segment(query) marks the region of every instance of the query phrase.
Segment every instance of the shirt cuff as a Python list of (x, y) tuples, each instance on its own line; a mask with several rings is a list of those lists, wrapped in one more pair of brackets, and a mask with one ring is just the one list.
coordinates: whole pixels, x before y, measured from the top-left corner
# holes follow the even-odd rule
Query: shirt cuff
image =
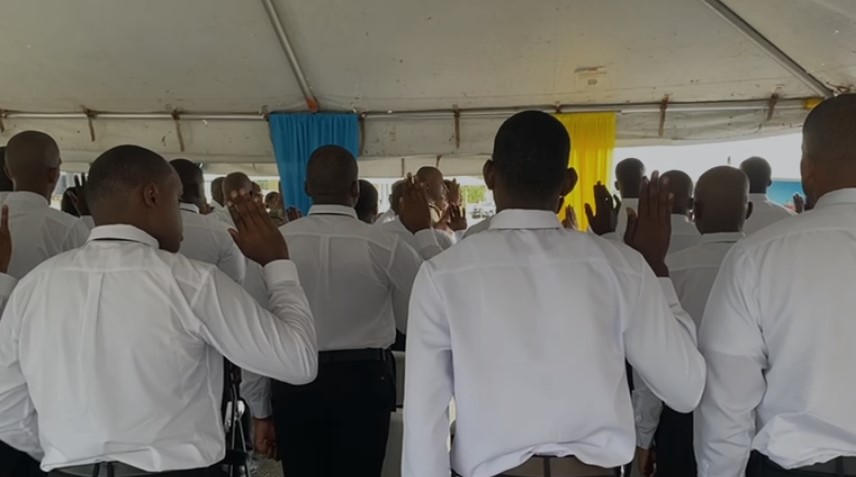
[(6, 274), (0, 273), (0, 298), (7, 299), (11, 294), (17, 284), (17, 280), (13, 277)]
[(440, 247), (439, 243), (435, 234), (434, 229), (430, 229), (420, 230), (415, 234), (415, 238), (421, 250), (430, 247)]
[(667, 277), (660, 277), (658, 279), (668, 304), (671, 306), (681, 303), (680, 302), (675, 290), (674, 285), (671, 279)]
[(264, 268), (265, 281), (269, 288), (273, 287), (275, 285), (286, 282), (292, 282), (298, 285), (300, 285), (298, 273), (296, 266), (291, 260), (276, 260), (266, 265)]

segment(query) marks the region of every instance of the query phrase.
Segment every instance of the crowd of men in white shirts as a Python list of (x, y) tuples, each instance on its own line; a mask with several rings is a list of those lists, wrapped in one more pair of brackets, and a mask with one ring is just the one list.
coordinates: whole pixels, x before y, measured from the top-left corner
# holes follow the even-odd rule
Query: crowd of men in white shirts
[(395, 184), (389, 212), (378, 214), (377, 190), (359, 179), (358, 161), (340, 146), (321, 146), (308, 161), (305, 189), (314, 204), (305, 217), (285, 206), (280, 193), (263, 198), (248, 176), (235, 172), (215, 182), (209, 204), (201, 168), (187, 159), (167, 160), (139, 146), (119, 146), (102, 153), (69, 197), (79, 218), (51, 208), (48, 202), (61, 174), (60, 148), (49, 135), (27, 130), (8, 140), (5, 150), (0, 249), (0, 476), (219, 477), (227, 451), (222, 407), (232, 364), (241, 370), (241, 391), (253, 418), (253, 443), (257, 454), (281, 460), (284, 476), (380, 476), (397, 398), (392, 347), (406, 351), (402, 475), (409, 477), (487, 476), (590, 477), (620, 475), (632, 459), (644, 477), (856, 476), (856, 394), (851, 346), (856, 337), (856, 133), (856, 95), (842, 95), (819, 104), (805, 120), (801, 174), (806, 195), (799, 216), (766, 199), (772, 174), (765, 160), (751, 157), (738, 168), (716, 167), (693, 182), (684, 172), (647, 173), (642, 162), (630, 158), (616, 165), (616, 197), (602, 183), (595, 186), (595, 203), (585, 206), (590, 232), (575, 231), (573, 212), (561, 223), (556, 214), (578, 180), (568, 163), (571, 141), (558, 120), (536, 110), (517, 113), (502, 124), (483, 172), (498, 214), (469, 228), (457, 185), (429, 167)]

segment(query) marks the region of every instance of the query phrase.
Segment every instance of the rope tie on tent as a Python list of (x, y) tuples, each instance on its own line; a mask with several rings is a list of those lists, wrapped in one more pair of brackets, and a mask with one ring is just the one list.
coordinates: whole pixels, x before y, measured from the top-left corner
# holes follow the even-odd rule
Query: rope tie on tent
[(366, 129), (365, 121), (366, 119), (366, 113), (364, 112), (359, 114), (358, 118), (359, 134), (359, 155), (361, 156), (365, 155)]
[(658, 132), (659, 137), (663, 139), (665, 132), (665, 128), (666, 114), (671, 96), (667, 95), (662, 99), (660, 106), (660, 116)]
[(185, 145), (181, 127), (180, 120), (179, 111), (174, 109), (171, 115), (175, 125), (177, 137), (179, 143), (180, 151), (185, 153)]
[(771, 96), (768, 102), (767, 114), (766, 119), (767, 122), (771, 121), (774, 115), (776, 106), (779, 101), (780, 97), (778, 94), (774, 93)]
[(6, 129), (5, 127), (4, 120), (7, 116), (7, 112), (4, 110), (0, 109), (0, 133), (5, 133)]
[(453, 108), (454, 120), (454, 129), (455, 143), (456, 149), (460, 149), (461, 140), (460, 129), (461, 115), (459, 107), (456, 103)]
[(401, 172), (400, 176), (405, 178), (406, 174), (406, 161), (404, 157), (402, 157), (401, 160)]
[(94, 121), (97, 116), (97, 113), (89, 109), (84, 107), (82, 112), (86, 115), (87, 119), (91, 142), (96, 142), (96, 137), (94, 125)]
[(435, 162), (435, 167), (438, 169), (440, 169), (440, 165), (442, 157), (443, 157), (442, 154), (438, 154), (436, 157)]

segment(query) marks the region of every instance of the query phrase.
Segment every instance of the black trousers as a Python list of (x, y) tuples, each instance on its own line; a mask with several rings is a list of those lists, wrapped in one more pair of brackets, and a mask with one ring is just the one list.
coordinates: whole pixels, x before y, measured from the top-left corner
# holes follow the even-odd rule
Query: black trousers
[(362, 477), (377, 477), (381, 475), (389, 432), (390, 414), (395, 407), (396, 389), (392, 360), (325, 363), (320, 364), (317, 379), (309, 385), (297, 386), (274, 382), (273, 387), (273, 409), (279, 455), (285, 475), (289, 477), (343, 476)]
[[(219, 467), (219, 465), (211, 468), (175, 471), (169, 471), (157, 473), (144, 474), (147, 476), (168, 477), (223, 477), (225, 475)], [(60, 471), (52, 471), (49, 475), (49, 477), (74, 477)]]
[(657, 477), (693, 477), (697, 476), (697, 470), (693, 444), (693, 418), (692, 413), (679, 413), (664, 405), (655, 437), (657, 450), (656, 456), (657, 470)]
[(0, 477), (45, 477), (47, 474), (41, 471), (38, 462), (25, 453), (19, 451), (0, 441)]
[[(788, 470), (781, 467), (762, 454), (754, 450), (750, 457), (746, 472), (746, 477), (835, 477), (835, 474), (823, 473), (807, 470), (796, 469)], [(852, 477), (856, 474), (850, 473), (843, 473), (843, 477)]]

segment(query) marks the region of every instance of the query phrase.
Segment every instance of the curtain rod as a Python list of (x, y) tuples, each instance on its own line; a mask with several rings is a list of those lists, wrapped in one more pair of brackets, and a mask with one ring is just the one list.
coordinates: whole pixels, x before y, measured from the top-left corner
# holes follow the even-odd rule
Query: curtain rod
[[(608, 112), (612, 111), (623, 114), (660, 113), (663, 102), (655, 103), (622, 103), (591, 105), (562, 104), (551, 106), (542, 105), (494, 108), (481, 108), (438, 110), (424, 110), (358, 113), (371, 120), (378, 119), (446, 119), (455, 117), (456, 113), (463, 118), (477, 118), (506, 117), (524, 110), (539, 110), (547, 112), (577, 113), (590, 112)], [(770, 99), (756, 100), (689, 102), (669, 102), (667, 112), (755, 111), (769, 110)], [(241, 113), (179, 113), (179, 119), (184, 120), (215, 121), (262, 121), (267, 119), (267, 114)], [(66, 112), (46, 113), (5, 111), (1, 117), (5, 119), (43, 119), (47, 120), (68, 119), (90, 120), (85, 112)], [(131, 120), (175, 120), (172, 113), (105, 113), (94, 113), (94, 119)], [(777, 100), (775, 109), (810, 109), (810, 104), (821, 98), (794, 98)]]

